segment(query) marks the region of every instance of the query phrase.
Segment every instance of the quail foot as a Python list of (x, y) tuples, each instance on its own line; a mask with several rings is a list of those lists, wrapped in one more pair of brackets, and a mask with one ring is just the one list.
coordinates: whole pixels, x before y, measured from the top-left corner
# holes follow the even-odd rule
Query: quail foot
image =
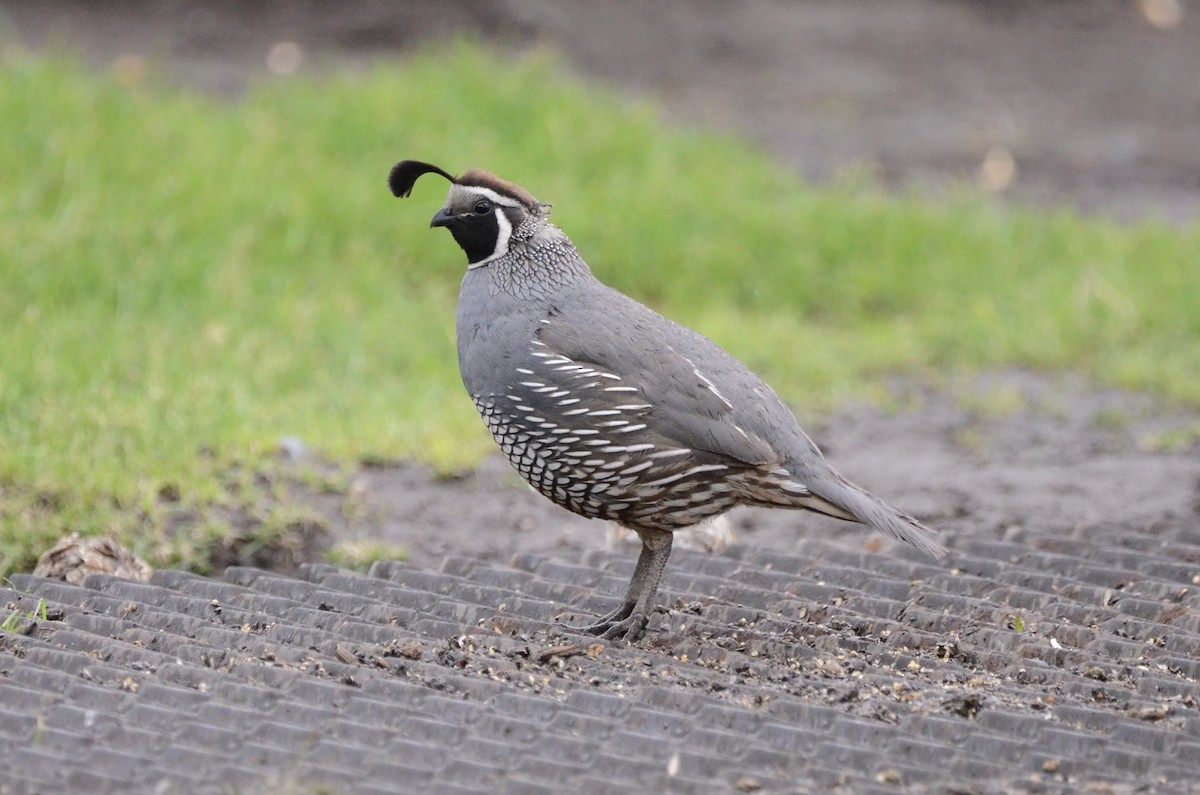
[(774, 391), (738, 360), (701, 334), (668, 319), (597, 280), (566, 234), (548, 222), (549, 208), (524, 189), (479, 169), (456, 176), (430, 164), (406, 159), (391, 170), (388, 183), (395, 197), (409, 196), (417, 178), (431, 172), (451, 182), (446, 205), (433, 216), (431, 227), (446, 227), (468, 257), (457, 310), (457, 344), (462, 379), (486, 426), (509, 461), (533, 487), (558, 505), (583, 516), (614, 521), (638, 534), (643, 546), (621, 606), (582, 630), (608, 638), (638, 639), (645, 627), (672, 547), (672, 534), (741, 505), (808, 510), (872, 526), (937, 558), (945, 553), (925, 526), (842, 477), (827, 462)]

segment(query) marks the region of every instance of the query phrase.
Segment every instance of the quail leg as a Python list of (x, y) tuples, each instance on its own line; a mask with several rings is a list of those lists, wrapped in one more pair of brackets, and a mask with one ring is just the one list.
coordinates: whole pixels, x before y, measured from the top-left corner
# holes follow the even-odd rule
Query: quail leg
[(665, 531), (636, 531), (644, 544), (621, 606), (614, 611), (600, 618), (593, 624), (583, 627), (581, 631), (608, 639), (636, 640), (642, 633), (653, 610), (653, 601), (664, 573), (671, 549), (672, 533)]

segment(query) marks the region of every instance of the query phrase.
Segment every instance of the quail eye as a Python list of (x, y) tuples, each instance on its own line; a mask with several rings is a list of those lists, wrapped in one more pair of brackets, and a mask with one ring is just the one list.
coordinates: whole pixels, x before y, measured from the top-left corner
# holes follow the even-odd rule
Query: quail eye
[(492, 203), (487, 200), (481, 200), (473, 208), (475, 213), (479, 215), (483, 215), (492, 211)]

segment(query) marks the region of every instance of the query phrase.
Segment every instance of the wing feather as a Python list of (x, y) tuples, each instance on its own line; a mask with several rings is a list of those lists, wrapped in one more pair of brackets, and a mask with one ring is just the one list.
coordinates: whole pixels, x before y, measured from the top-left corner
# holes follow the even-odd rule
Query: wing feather
[[(661, 318), (652, 331), (648, 310), (633, 303), (639, 311), (611, 314), (604, 318), (575, 317), (570, 325), (553, 317), (539, 328), (538, 340), (551, 350), (573, 361), (616, 374), (625, 386), (636, 388), (638, 399), (651, 407), (655, 430), (679, 445), (728, 457), (751, 467), (778, 464), (783, 459), (759, 431), (742, 417), (754, 418), (751, 407), (742, 406), (722, 392), (723, 376), (732, 371), (740, 382), (749, 379), (773, 398), (779, 400), (758, 378), (708, 339), (668, 320), (668, 333), (662, 333)], [(679, 347), (693, 351), (707, 348), (704, 364), (679, 353)], [(778, 409), (787, 412), (780, 401)], [(789, 413), (788, 424), (795, 424)]]

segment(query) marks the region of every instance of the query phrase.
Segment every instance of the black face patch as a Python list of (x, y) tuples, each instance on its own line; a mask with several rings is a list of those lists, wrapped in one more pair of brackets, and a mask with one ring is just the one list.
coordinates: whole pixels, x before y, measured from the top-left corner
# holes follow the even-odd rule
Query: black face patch
[(468, 263), (475, 264), (495, 254), (500, 232), (500, 228), (495, 211), (484, 215), (464, 215), (456, 217), (448, 226), (456, 241), (468, 256)]

